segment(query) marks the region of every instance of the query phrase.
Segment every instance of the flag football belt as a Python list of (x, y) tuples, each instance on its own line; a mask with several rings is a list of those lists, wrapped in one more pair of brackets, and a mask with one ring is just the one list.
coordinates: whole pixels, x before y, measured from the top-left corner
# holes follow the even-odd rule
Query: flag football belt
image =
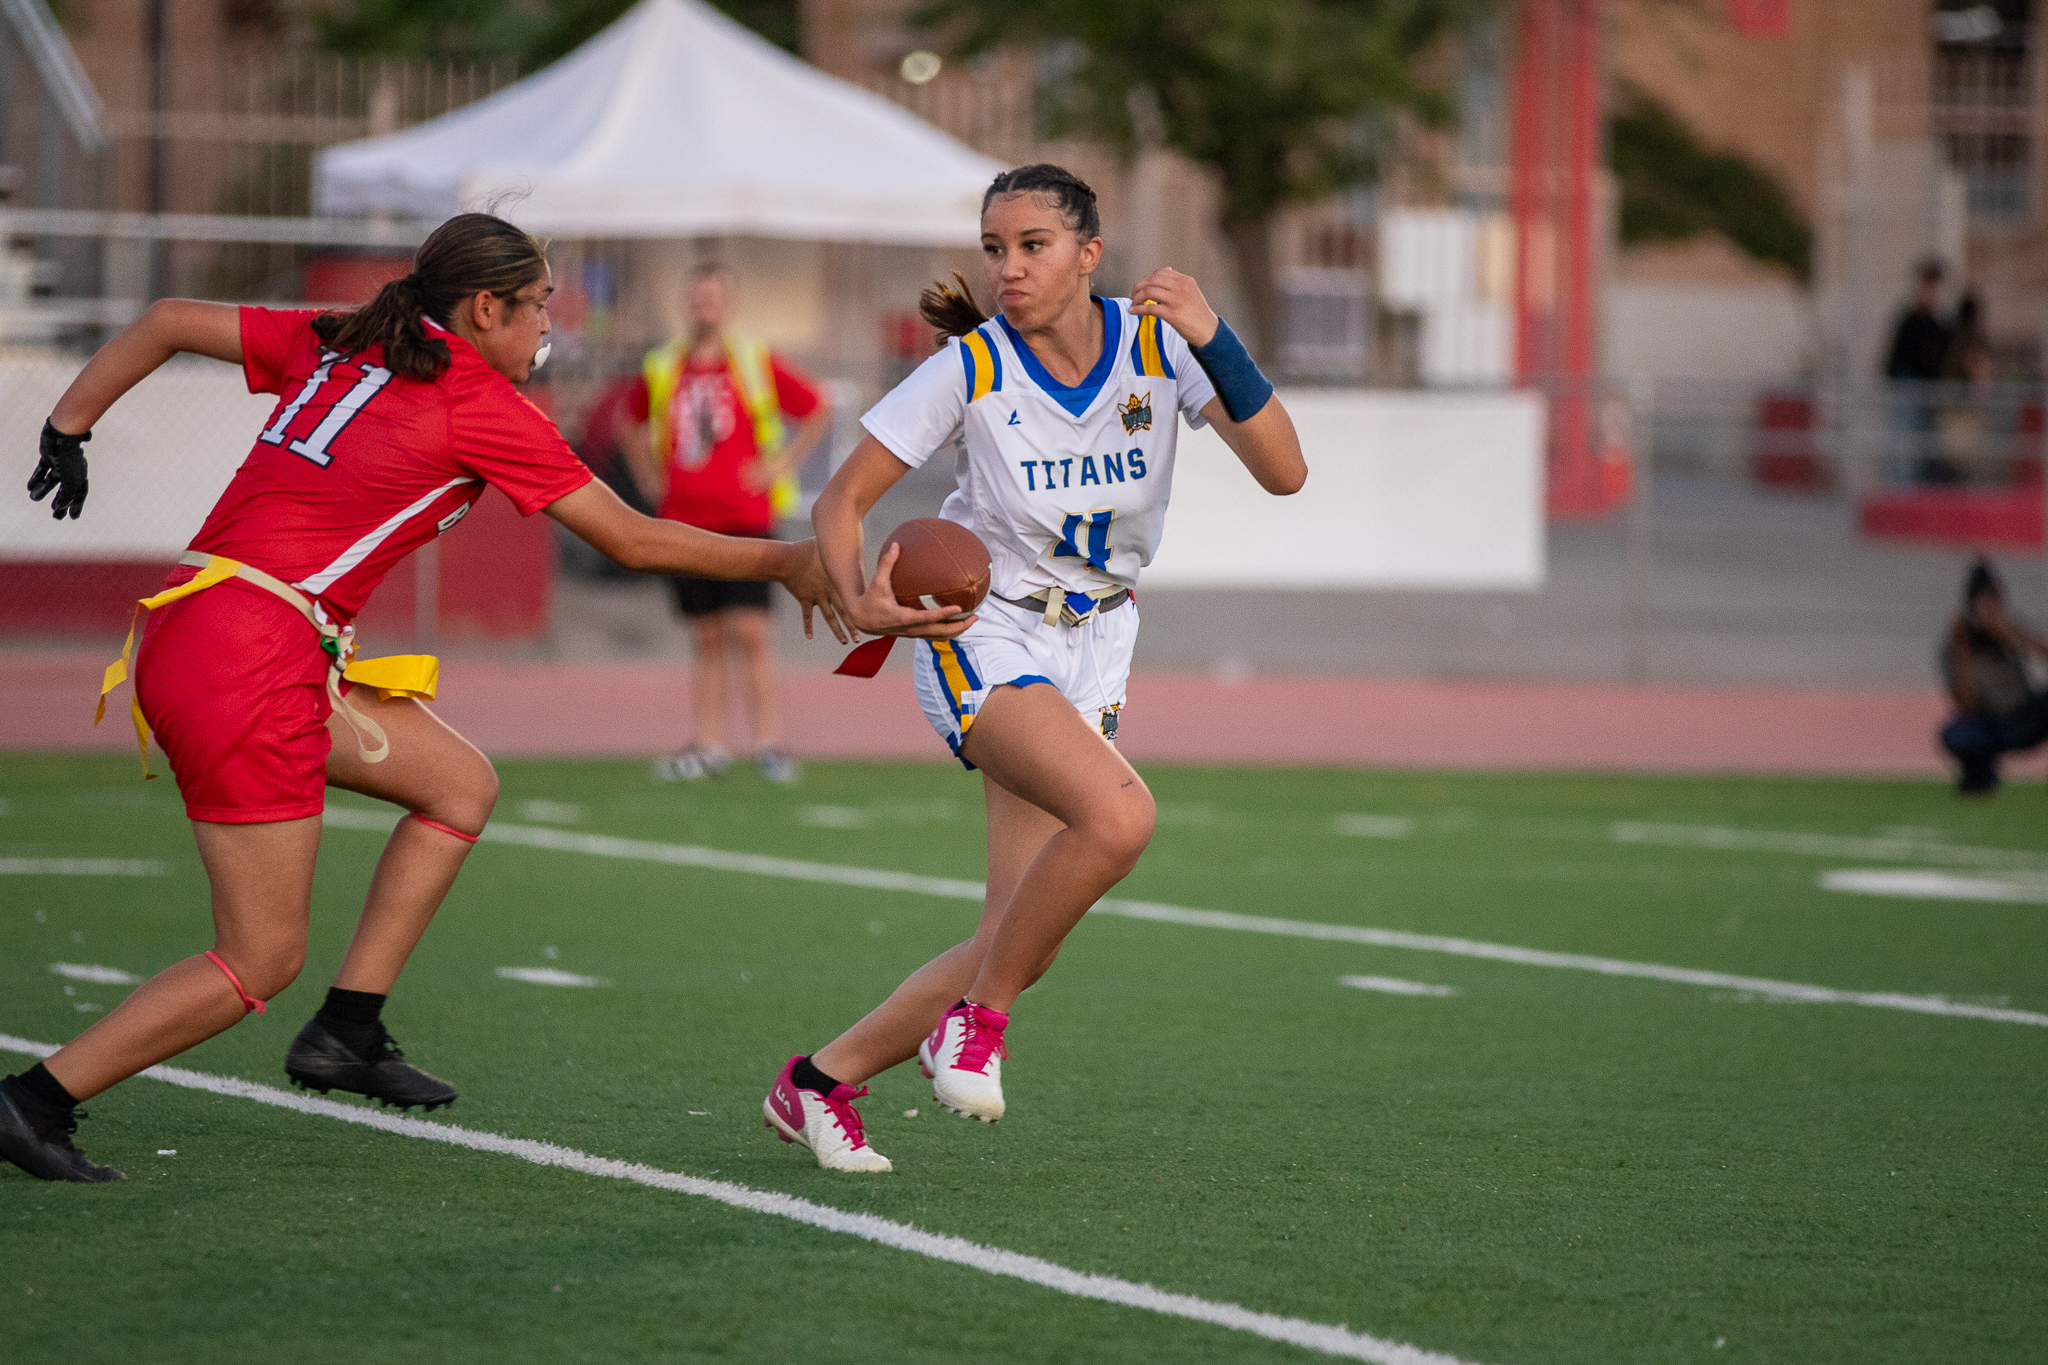
[[(354, 630), (322, 619), (311, 597), (261, 569), (221, 556), (187, 550), (178, 563), (201, 570), (192, 579), (137, 602), (121, 656), (105, 670), (94, 725), (104, 718), (107, 694), (127, 678), (138, 625), (143, 612), (201, 592), (233, 577), (251, 583), (293, 606), (319, 634), (320, 648), (331, 657), (325, 684), (331, 705), (353, 732), (361, 759), (367, 763), (383, 762), (389, 755), (389, 741), (381, 726), (349, 704), (339, 687), (343, 680), (374, 688), (385, 701), (395, 696), (434, 697), (438, 678), (438, 658), (426, 655), (400, 655), (354, 660)], [(137, 699), (130, 702), (145, 779), (152, 777), (147, 760), (150, 729)]]
[(1019, 599), (997, 596), (1001, 600), (1011, 605), (1037, 612), (1046, 625), (1061, 624), (1077, 626), (1097, 615), (1112, 611), (1124, 605), (1133, 595), (1130, 590), (1121, 588), (1103, 597), (1078, 592), (1061, 593), (1051, 588)]
[[(1044, 623), (1077, 626), (1099, 615), (1119, 608), (1135, 596), (1130, 589), (1121, 589), (1100, 598), (1084, 593), (1059, 593), (1051, 588), (1018, 600), (993, 594), (998, 600), (1038, 613)], [(893, 649), (898, 636), (878, 636), (855, 647), (834, 671), (836, 675), (871, 678), (879, 672)]]

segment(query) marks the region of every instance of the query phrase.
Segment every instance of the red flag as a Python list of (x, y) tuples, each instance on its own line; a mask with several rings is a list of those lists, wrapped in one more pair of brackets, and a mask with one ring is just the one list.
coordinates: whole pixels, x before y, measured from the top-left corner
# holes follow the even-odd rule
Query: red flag
[(855, 647), (834, 671), (835, 675), (865, 678), (871, 678), (877, 675), (889, 656), (898, 637), (892, 636), (878, 636)]

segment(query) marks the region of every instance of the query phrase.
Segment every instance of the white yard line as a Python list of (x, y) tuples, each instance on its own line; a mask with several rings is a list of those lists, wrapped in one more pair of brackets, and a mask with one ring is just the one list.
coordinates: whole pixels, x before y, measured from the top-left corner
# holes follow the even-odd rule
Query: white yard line
[(131, 985), (140, 984), (145, 978), (116, 968), (94, 964), (77, 964), (58, 962), (49, 964), (48, 970), (52, 973), (69, 979), (101, 984), (114, 984)]
[(2038, 876), (1998, 878), (1959, 875), (1939, 870), (1899, 869), (1849, 869), (1821, 873), (1817, 883), (1824, 890), (1891, 897), (2021, 904), (2048, 904), (2048, 880)]
[(602, 978), (575, 974), (552, 968), (499, 967), (494, 972), (498, 978), (535, 984), (563, 987), (602, 987), (611, 984)]
[[(302, 1095), (274, 1087), (159, 1064), (140, 1074), (180, 1087), (267, 1104), (305, 1114), (358, 1124), (400, 1136), (514, 1157), (537, 1165), (556, 1167), (708, 1199), (751, 1212), (780, 1217), (933, 1259), (1032, 1284), (1066, 1294), (1215, 1325), (1331, 1355), (1385, 1365), (1469, 1365), (1456, 1357), (1352, 1331), (1346, 1327), (1290, 1318), (1171, 1292), (1109, 1276), (1084, 1273), (1036, 1257), (987, 1246), (867, 1214), (852, 1213), (793, 1196), (597, 1156), (564, 1147), (390, 1114), (385, 1111)], [(0, 1034), (0, 1049), (44, 1058), (57, 1051), (54, 1046)]]
[(2048, 871), (2048, 854), (1955, 845), (1935, 840), (1888, 837), (1861, 837), (1723, 827), (1621, 821), (1608, 827), (1607, 837), (1611, 842), (1743, 852), (1777, 853), (1850, 860), (1919, 861), (1985, 869)]
[(1333, 829), (1337, 834), (1355, 837), (1390, 838), (1408, 838), (1416, 832), (1417, 822), (1412, 817), (1369, 814), (1340, 814), (1333, 818)]
[(1898, 993), (1846, 991), (1819, 986), (1661, 965), (1517, 947), (1464, 939), (1345, 925), (1331, 925), (1142, 903), (1104, 900), (1093, 911), (1195, 926), (1340, 941), (1509, 962), (1526, 966), (1586, 971), (1610, 976), (1633, 977), (1718, 989), (1742, 991), (1792, 1002), (1826, 1004), (1846, 1004), (2048, 1027), (2048, 1014), (1960, 1003), (1936, 996), (1915, 996)]
[[(1347, 925), (1318, 923), (1105, 898), (1090, 913), (1200, 927), (1386, 947), (1744, 992), (1804, 1003), (1845, 1004), (2048, 1028), (2048, 1014), (1962, 1003), (1935, 996), (1853, 991), (1723, 973), (1518, 947), (1465, 939)], [(984, 895), (983, 883), (888, 871), (492, 822), (482, 831), (481, 840), (593, 855), (980, 902)], [(398, 817), (359, 809), (329, 807), (325, 820), (336, 827), (389, 832)]]
[(1462, 994), (1457, 988), (1381, 976), (1350, 975), (1339, 978), (1339, 984), (1348, 987), (1391, 994), (1415, 996), (1452, 997)]
[(160, 876), (166, 873), (163, 862), (152, 860), (97, 858), (75, 859), (71, 858), (0, 858), (0, 875), (133, 876)]
[[(826, 883), (978, 901), (984, 896), (983, 883), (732, 852), (710, 848), (579, 833), (551, 828), (492, 822), (482, 831), (481, 840), (599, 856)], [(324, 814), (324, 824), (341, 828), (389, 833), (398, 821), (396, 814), (330, 806)]]

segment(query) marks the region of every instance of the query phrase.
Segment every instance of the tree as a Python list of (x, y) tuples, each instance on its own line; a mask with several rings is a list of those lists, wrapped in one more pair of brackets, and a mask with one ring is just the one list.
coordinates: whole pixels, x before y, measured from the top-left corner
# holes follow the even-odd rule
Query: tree
[[(315, 13), (320, 44), (328, 50), (354, 55), (384, 55), (448, 59), (513, 58), (522, 71), (537, 70), (574, 50), (631, 8), (634, 0), (348, 0)], [(710, 0), (717, 8), (783, 47), (794, 51), (798, 38), (798, 0)]]
[(1376, 179), (1392, 116), (1405, 112), (1432, 126), (1450, 122), (1453, 104), (1427, 59), (1448, 39), (1497, 6), (1497, 0), (1037, 0), (938, 0), (919, 14), (921, 23), (949, 37), (959, 55), (972, 56), (1002, 45), (1028, 45), (1041, 52), (1052, 131), (1092, 135), (1125, 151), (1152, 139), (1217, 172), (1223, 192), (1219, 226), (1231, 245), (1248, 305), (1255, 350), (1270, 360), (1278, 340), (1278, 295), (1273, 266), (1273, 226), (1279, 209)]
[(1755, 260), (1787, 266), (1801, 283), (1809, 281), (1812, 265), (1812, 233), (1781, 182), (1769, 172), (1737, 154), (1707, 150), (1675, 113), (1640, 90), (1626, 90), (1609, 126), (1612, 164), (1621, 189), (1619, 236), (1624, 244), (1688, 240), (1715, 231)]

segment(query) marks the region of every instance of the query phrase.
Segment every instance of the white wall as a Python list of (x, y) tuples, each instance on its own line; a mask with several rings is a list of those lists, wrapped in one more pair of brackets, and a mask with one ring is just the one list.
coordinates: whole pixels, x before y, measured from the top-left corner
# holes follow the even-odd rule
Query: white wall
[(1449, 209), (1398, 208), (1384, 213), (1380, 222), (1379, 284), (1384, 304), (1417, 312), (1421, 320), (1421, 379), (1431, 385), (1502, 384), (1511, 378), (1513, 355), (1511, 299), (1514, 263), (1512, 225), (1505, 214)]
[(1536, 589), (1546, 573), (1542, 399), (1527, 392), (1472, 394), (1343, 390), (1294, 390), (1281, 394), (1300, 434), (1309, 467), (1308, 484), (1292, 498), (1265, 495), (1212, 430), (1182, 431), (1164, 542), (1140, 587)]
[(1815, 355), (1814, 314), (1804, 293), (1791, 283), (1707, 284), (1620, 281), (1604, 288), (1603, 365), (1605, 374), (1621, 380), (1639, 377), (1746, 384), (1783, 383), (1809, 369)]
[(140, 383), (101, 419), (86, 449), (91, 490), (79, 520), (53, 521), (48, 502), (31, 503), (21, 489), (36, 465), (39, 434), (45, 417), (81, 366), (76, 360), (0, 359), (0, 559), (170, 560), (183, 550), (248, 452), (275, 405), (275, 396), (248, 394), (240, 367), (202, 359), (176, 360)]
[[(1542, 399), (1527, 393), (1466, 394), (1298, 389), (1281, 394), (1299, 430), (1311, 470), (1307, 487), (1292, 498), (1264, 494), (1212, 431), (1182, 431), (1164, 545), (1142, 581), (1148, 587), (1536, 589), (1545, 578)], [(102, 419), (88, 448), (92, 486), (83, 518), (60, 523), (18, 491), (33, 468), (40, 423), (78, 368), (75, 362), (0, 360), (0, 475), (0, 559), (171, 559), (189, 543), (273, 408), (273, 397), (247, 394), (238, 368), (204, 361), (177, 362), (144, 381)]]

